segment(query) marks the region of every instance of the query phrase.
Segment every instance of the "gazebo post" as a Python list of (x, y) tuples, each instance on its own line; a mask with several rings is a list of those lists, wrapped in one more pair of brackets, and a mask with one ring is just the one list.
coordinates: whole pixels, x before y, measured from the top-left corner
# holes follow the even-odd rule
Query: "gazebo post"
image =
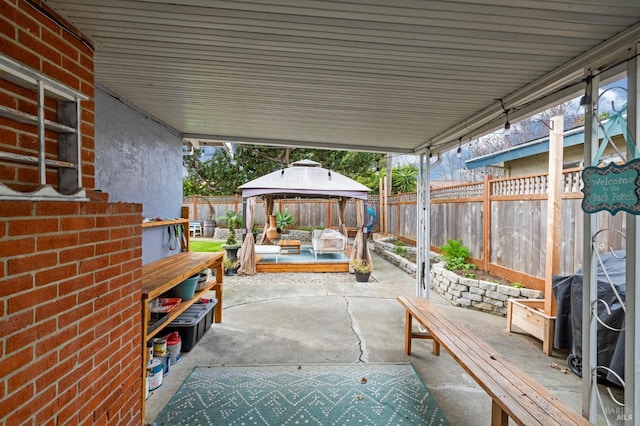
[(243, 226), (242, 237), (242, 241), (243, 243), (247, 234), (247, 232), (252, 228), (248, 228), (249, 225), (247, 224), (246, 217), (247, 203), (247, 199), (246, 197), (242, 197), (242, 210)]

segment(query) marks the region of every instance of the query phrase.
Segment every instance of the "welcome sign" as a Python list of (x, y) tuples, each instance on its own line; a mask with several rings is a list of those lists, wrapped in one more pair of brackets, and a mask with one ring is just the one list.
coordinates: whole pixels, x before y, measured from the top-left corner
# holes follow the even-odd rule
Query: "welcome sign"
[(604, 210), (614, 215), (621, 211), (625, 211), (635, 215), (640, 215), (640, 159), (636, 159), (622, 165), (610, 164), (604, 167), (587, 167), (582, 171), (583, 186), (582, 191), (584, 195), (582, 206), (583, 211), (587, 213), (594, 213)]

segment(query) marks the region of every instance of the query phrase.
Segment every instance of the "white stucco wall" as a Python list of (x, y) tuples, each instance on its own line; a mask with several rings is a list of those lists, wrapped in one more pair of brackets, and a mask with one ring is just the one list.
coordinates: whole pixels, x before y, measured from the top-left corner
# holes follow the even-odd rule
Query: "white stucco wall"
[[(124, 201), (143, 204), (143, 217), (175, 218), (180, 216), (182, 201), (182, 169), (181, 138), (167, 127), (146, 117), (108, 94), (103, 93), (98, 87), (95, 92), (95, 167), (96, 189), (108, 193), (110, 202)], [(166, 228), (143, 228), (143, 263), (147, 263), (174, 253), (168, 246), (168, 233)]]

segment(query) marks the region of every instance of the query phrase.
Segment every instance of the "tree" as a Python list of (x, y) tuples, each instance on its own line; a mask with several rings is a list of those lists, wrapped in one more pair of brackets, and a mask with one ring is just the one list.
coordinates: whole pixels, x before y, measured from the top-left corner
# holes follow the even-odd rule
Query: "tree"
[(210, 159), (204, 159), (201, 150), (195, 150), (193, 155), (183, 157), (183, 164), (187, 170), (188, 174), (183, 180), (183, 190), (185, 195), (229, 195), (234, 194), (239, 186), (247, 182), (282, 168), (293, 162), (308, 159), (319, 162), (325, 168), (336, 171), (362, 183), (372, 189), (374, 193), (378, 191), (378, 177), (375, 173), (381, 162), (385, 158), (383, 154), (329, 150), (316, 150), (304, 148), (293, 148), (271, 147), (248, 145), (239, 145), (235, 147), (233, 163), (228, 157), (225, 151), (221, 149), (216, 149)]
[(413, 164), (409, 164), (404, 166), (398, 167), (392, 169), (392, 192), (399, 193), (415, 192), (417, 189), (417, 177), (419, 173), (419, 170), (417, 166)]

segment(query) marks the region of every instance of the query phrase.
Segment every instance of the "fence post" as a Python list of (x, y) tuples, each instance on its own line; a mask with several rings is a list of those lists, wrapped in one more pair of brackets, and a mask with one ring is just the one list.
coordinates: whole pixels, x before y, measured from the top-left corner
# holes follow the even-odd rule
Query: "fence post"
[(398, 192), (397, 194), (396, 201), (396, 212), (397, 210), (396, 219), (396, 230), (395, 234), (398, 239), (400, 235), (401, 225), (401, 216), (400, 218), (401, 212), (401, 197), (402, 193)]
[(483, 249), (482, 264), (483, 271), (488, 273), (491, 260), (491, 213), (492, 209), (491, 202), (491, 175), (485, 175), (483, 183), (484, 188), (483, 193)]
[(198, 209), (198, 195), (194, 195), (193, 198), (193, 212), (194, 210), (193, 219), (194, 221), (198, 221), (199, 220)]

